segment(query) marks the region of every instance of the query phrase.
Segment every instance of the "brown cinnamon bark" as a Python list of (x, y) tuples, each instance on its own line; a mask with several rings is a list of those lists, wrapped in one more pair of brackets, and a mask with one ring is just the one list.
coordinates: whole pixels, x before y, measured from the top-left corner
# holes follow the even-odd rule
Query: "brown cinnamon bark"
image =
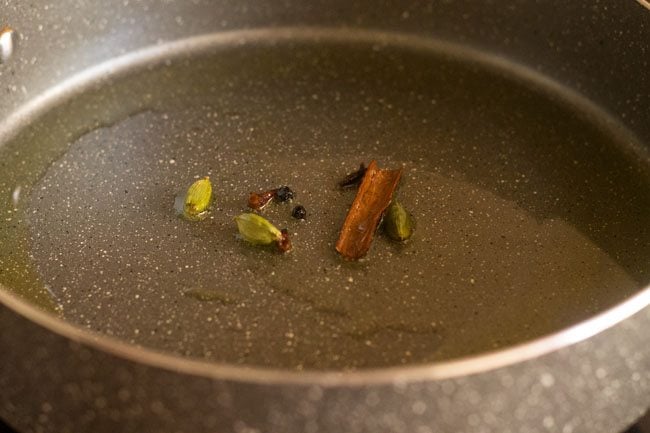
[(403, 169), (391, 170), (383, 170), (378, 168), (374, 159), (367, 168), (359, 189), (345, 220), (335, 249), (344, 257), (351, 260), (357, 260), (367, 253), (371, 245), (374, 234), (384, 212), (390, 203), (394, 192), (399, 182)]

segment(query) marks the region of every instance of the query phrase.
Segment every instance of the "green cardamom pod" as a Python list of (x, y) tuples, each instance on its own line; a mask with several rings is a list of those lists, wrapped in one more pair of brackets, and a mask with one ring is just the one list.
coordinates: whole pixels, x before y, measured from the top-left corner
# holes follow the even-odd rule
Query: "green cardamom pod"
[(210, 204), (212, 197), (212, 186), (208, 176), (204, 178), (197, 180), (189, 188), (186, 194), (184, 202), (184, 212), (185, 216), (191, 219), (196, 219), (201, 214), (207, 210)]
[(245, 213), (235, 217), (239, 232), (244, 240), (255, 245), (267, 245), (280, 242), (283, 238), (282, 232), (266, 219), (254, 213)]
[(414, 228), (414, 223), (411, 217), (402, 205), (398, 201), (393, 200), (387, 209), (384, 220), (384, 229), (390, 238), (397, 241), (404, 241), (408, 239), (412, 236)]

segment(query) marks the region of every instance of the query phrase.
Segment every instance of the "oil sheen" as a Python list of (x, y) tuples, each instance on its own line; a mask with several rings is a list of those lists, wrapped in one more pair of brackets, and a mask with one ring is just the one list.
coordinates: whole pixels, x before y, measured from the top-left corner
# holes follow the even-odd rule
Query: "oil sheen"
[[(233, 364), (296, 369), (357, 369), (429, 362), (456, 358), (509, 346), (560, 330), (622, 301), (648, 282), (650, 180), (646, 157), (632, 150), (633, 139), (590, 104), (502, 60), (492, 62), (441, 44), (423, 45), (339, 36), (208, 44), (202, 48), (137, 62), (54, 106), (0, 148), (3, 217), (0, 221), (0, 283), (8, 289), (80, 326), (142, 346), (179, 355)], [(373, 158), (382, 168), (404, 168), (397, 197), (417, 222), (413, 237), (403, 245), (391, 241), (379, 231), (366, 258), (353, 264), (339, 258), (333, 247), (356, 190), (339, 190), (337, 181)], [(285, 255), (238, 240), (234, 217), (246, 211), (248, 193), (289, 185), (296, 194), (292, 203), (272, 203), (261, 213), (278, 227), (290, 230), (294, 249)], [(214, 201), (207, 219), (190, 222), (177, 216), (173, 201), (195, 180), (206, 175), (212, 180)], [(297, 203), (308, 209), (305, 221), (290, 217)]]

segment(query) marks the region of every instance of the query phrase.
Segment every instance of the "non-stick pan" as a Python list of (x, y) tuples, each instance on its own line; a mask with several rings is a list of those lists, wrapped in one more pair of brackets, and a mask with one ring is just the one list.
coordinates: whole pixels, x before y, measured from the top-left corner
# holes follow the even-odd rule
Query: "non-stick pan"
[[(649, 12), (637, 2), (363, 2), (152, 2), (10, 2), (3, 7), (0, 121), (0, 390), (0, 417), (23, 431), (323, 432), (552, 431), (619, 431), (650, 407), (650, 158)], [(395, 196), (415, 219), (414, 236), (397, 244), (379, 228), (369, 253), (360, 261), (345, 261), (333, 248), (357, 189), (337, 186), (342, 177), (374, 159), (383, 168), (404, 170)], [(233, 217), (246, 212), (248, 194), (288, 185), (295, 192), (291, 203), (271, 203), (260, 214), (290, 234), (294, 249), (286, 254), (248, 243), (239, 236)], [(215, 197), (206, 219), (195, 221), (179, 216), (178, 205), (190, 184), (206, 175), (211, 179)], [(295, 204), (307, 209), (304, 221), (291, 217)]]

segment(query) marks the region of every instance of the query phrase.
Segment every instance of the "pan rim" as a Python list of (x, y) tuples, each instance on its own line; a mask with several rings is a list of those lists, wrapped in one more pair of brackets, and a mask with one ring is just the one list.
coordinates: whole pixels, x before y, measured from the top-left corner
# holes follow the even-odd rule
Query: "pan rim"
[(66, 339), (80, 343), (102, 352), (139, 364), (171, 371), (218, 380), (224, 380), (249, 383), (281, 385), (316, 385), (325, 387), (340, 386), (362, 386), (412, 382), (426, 380), (442, 380), (479, 374), (531, 360), (571, 346), (610, 329), (645, 309), (650, 309), (650, 285), (631, 297), (590, 318), (556, 332), (522, 343), (501, 349), (449, 360), (425, 364), (346, 371), (324, 370), (308, 370), (304, 371), (273, 369), (251, 366), (239, 366), (195, 359), (130, 344), (111, 336), (100, 334), (78, 327), (19, 298), (0, 285), (0, 304), (36, 324)]
[[(166, 370), (213, 379), (265, 384), (339, 386), (362, 386), (426, 380), (441, 380), (483, 373), (536, 358), (583, 341), (616, 325), (650, 306), (650, 286), (643, 288), (637, 293), (617, 304), (587, 319), (555, 332), (509, 347), (450, 360), (424, 364), (348, 371), (316, 370), (298, 371), (234, 365), (194, 359), (133, 345), (107, 335), (95, 333), (77, 326), (39, 308), (13, 294), (0, 283), (0, 304), (36, 324), (60, 336), (128, 361)], [(384, 41), (391, 46), (405, 46), (429, 49), (438, 48), (452, 56), (470, 52), (474, 58), (500, 69), (516, 68), (517, 76), (531, 77), (549, 87), (570, 95), (570, 101), (589, 111), (602, 111), (576, 92), (524, 66), (482, 51), (449, 42), (442, 42), (419, 36), (381, 31), (343, 28), (289, 27), (240, 30), (196, 36), (138, 50), (88, 68), (50, 88), (15, 111), (0, 126), (0, 143), (7, 141), (17, 131), (58, 101), (77, 95), (102, 77), (118, 75), (126, 67), (170, 57), (170, 53), (180, 56), (190, 47), (208, 49), (216, 40), (225, 43), (240, 43), (251, 40), (266, 40), (271, 32), (274, 40), (351, 40), (376, 43)]]

